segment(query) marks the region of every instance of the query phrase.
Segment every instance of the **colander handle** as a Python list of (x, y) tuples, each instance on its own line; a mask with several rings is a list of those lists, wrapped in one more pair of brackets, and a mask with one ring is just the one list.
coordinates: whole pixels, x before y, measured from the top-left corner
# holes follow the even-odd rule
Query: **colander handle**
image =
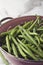
[(0, 20), (0, 26), (2, 22), (8, 20), (9, 19), (13, 19), (13, 17), (7, 17)]

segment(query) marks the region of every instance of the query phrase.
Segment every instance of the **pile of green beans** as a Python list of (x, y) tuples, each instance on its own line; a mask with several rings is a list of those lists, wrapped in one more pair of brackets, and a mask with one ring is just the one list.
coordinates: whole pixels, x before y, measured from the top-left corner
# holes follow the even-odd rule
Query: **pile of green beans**
[(18, 58), (29, 59), (30, 60), (34, 60), (38, 61), (39, 60), (43, 60), (43, 25), (39, 25), (43, 23), (43, 21), (39, 18), (41, 17), (37, 17), (36, 20), (33, 20), (26, 22), (22, 25), (18, 25), (12, 29), (6, 32), (1, 33), (0, 35), (0, 39), (3, 39), (1, 40), (0, 41), (0, 43), (2, 43), (1, 47), (8, 52)]

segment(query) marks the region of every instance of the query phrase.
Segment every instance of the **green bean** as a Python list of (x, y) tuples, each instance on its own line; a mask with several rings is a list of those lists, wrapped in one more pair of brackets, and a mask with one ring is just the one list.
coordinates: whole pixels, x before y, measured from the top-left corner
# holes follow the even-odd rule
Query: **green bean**
[(43, 40), (40, 36), (40, 41), (43, 42)]
[(38, 34), (34, 32), (29, 32), (31, 31), (25, 30), (29, 33), (28, 34), (37, 36)]
[(19, 27), (22, 31), (23, 29), (23, 31), (30, 40), (33, 41), (34, 44), (36, 45), (37, 44), (33, 39), (27, 32), (27, 31), (20, 26)]
[(32, 43), (25, 34), (21, 31), (20, 31), (22, 35), (19, 36), (23, 38), (30, 43), (31, 42)]
[(23, 29), (23, 31), (27, 36), (30, 41), (32, 41), (32, 43), (36, 45), (38, 48), (39, 49), (41, 50), (42, 53), (42, 51), (40, 47), (38, 46), (36, 42), (27, 32), (27, 31), (20, 26), (19, 27), (22, 31)]
[(17, 37), (17, 41), (22, 45), (30, 52), (30, 51), (23, 42), (21, 42)]
[[(33, 35), (37, 36), (39, 34), (32, 32), (31, 32), (27, 30), (25, 31), (27, 31), (29, 35), (32, 35), (35, 36)], [(17, 36), (23, 38), (23, 36), (21, 35)]]
[[(21, 30), (21, 32), (23, 37), (27, 42), (28, 40), (28, 44), (32, 45), (32, 43), (28, 38), (25, 34), (24, 36), (24, 32), (23, 34)], [(33, 44), (33, 46), (34, 46), (34, 45)]]
[(9, 34), (9, 32), (4, 32), (0, 34), (0, 37), (4, 36)]
[[(31, 23), (32, 22), (33, 22), (33, 20), (28, 22), (22, 26), (24, 27), (22, 28), (26, 28), (28, 26), (29, 27)], [(17, 32), (17, 35), (20, 31), (20, 28)]]
[(1, 36), (8, 35), (12, 30), (8, 30), (10, 31), (2, 32), (0, 35)]
[(23, 28), (27, 28), (28, 25), (28, 28), (33, 21), (32, 19), (32, 21), (26, 22), (23, 26)]
[(41, 34), (41, 38), (43, 38), (43, 34)]
[(6, 39), (6, 43), (8, 50), (9, 53), (11, 53), (11, 49), (9, 40), (9, 36), (7, 34)]
[(12, 39), (13, 41), (17, 46), (18, 43), (14, 37), (12, 35)]
[(23, 42), (21, 42), (17, 37), (17, 41), (22, 45), (28, 50), (30, 51)]
[(0, 55), (5, 65), (9, 65), (8, 61), (7, 61), (1, 51), (0, 50)]
[(24, 43), (26, 43), (26, 40), (24, 39), (20, 40)]
[(39, 31), (43, 31), (43, 26), (42, 26), (37, 29)]
[(33, 47), (28, 44), (27, 45), (28, 47), (37, 54), (42, 57), (43, 57), (43, 54), (39, 53), (41, 52), (39, 51)]
[(37, 18), (33, 23), (28, 29), (29, 30), (31, 30), (36, 24), (39, 18), (38, 16)]
[(40, 40), (37, 35), (36, 37), (35, 35), (35, 39), (38, 41), (38, 45), (40, 45)]
[(13, 35), (16, 30), (18, 27), (16, 25), (16, 27), (12, 29), (5, 32), (2, 32), (0, 35), (1, 36), (3, 36), (9, 34)]
[(9, 40), (11, 40), (11, 35), (9, 33)]
[(18, 35), (19, 38), (23, 38), (23, 35)]
[(25, 47), (25, 51), (27, 48), (28, 53), (31, 57), (35, 58), (35, 56), (34, 55), (28, 47), (26, 47), (26, 45), (22, 43), (19, 39), (17, 39), (18, 41), (21, 45), (21, 46)]
[(21, 55), (26, 59), (27, 59), (27, 56), (22, 49), (18, 43), (17, 45), (18, 49)]
[(20, 40), (23, 42), (24, 42), (24, 39)]
[(32, 40), (32, 44), (33, 42), (37, 47), (37, 44), (35, 40), (27, 33), (27, 31), (20, 26), (19, 27), (22, 31), (23, 29), (23, 31), (29, 39), (31, 42)]
[(21, 30), (21, 33), (23, 37), (26, 41), (31, 42), (28, 38), (24, 33), (23, 34)]
[(10, 33), (10, 35), (12, 35), (18, 30), (18, 26), (15, 27), (15, 29), (14, 27)]
[(17, 46), (20, 52), (20, 54), (24, 57), (26, 57), (26, 55), (22, 50), (19, 45), (15, 38), (12, 36), (12, 39), (13, 41)]
[(43, 42), (43, 34), (41, 34), (40, 37), (40, 41)]
[(36, 28), (34, 27), (33, 29), (33, 33), (36, 33)]
[(18, 53), (16, 48), (14, 44), (14, 43), (11, 44), (13, 52), (16, 57), (18, 57)]
[(39, 31), (43, 31), (43, 29), (36, 29)]
[(23, 43), (26, 43), (26, 40), (22, 40)]
[(30, 54), (20, 43), (20, 46), (23, 50), (24, 52), (31, 56), (34, 60), (38, 60), (38, 58), (33, 55), (32, 52)]
[(39, 19), (38, 17), (38, 22), (36, 23), (40, 24), (40, 17), (38, 15)]

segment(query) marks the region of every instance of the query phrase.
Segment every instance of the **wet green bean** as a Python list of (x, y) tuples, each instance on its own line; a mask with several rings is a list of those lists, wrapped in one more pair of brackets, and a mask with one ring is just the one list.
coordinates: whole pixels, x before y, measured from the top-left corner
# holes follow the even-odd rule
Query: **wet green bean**
[(6, 39), (6, 43), (8, 50), (9, 53), (11, 53), (11, 49), (10, 45), (9, 36), (7, 34)]

